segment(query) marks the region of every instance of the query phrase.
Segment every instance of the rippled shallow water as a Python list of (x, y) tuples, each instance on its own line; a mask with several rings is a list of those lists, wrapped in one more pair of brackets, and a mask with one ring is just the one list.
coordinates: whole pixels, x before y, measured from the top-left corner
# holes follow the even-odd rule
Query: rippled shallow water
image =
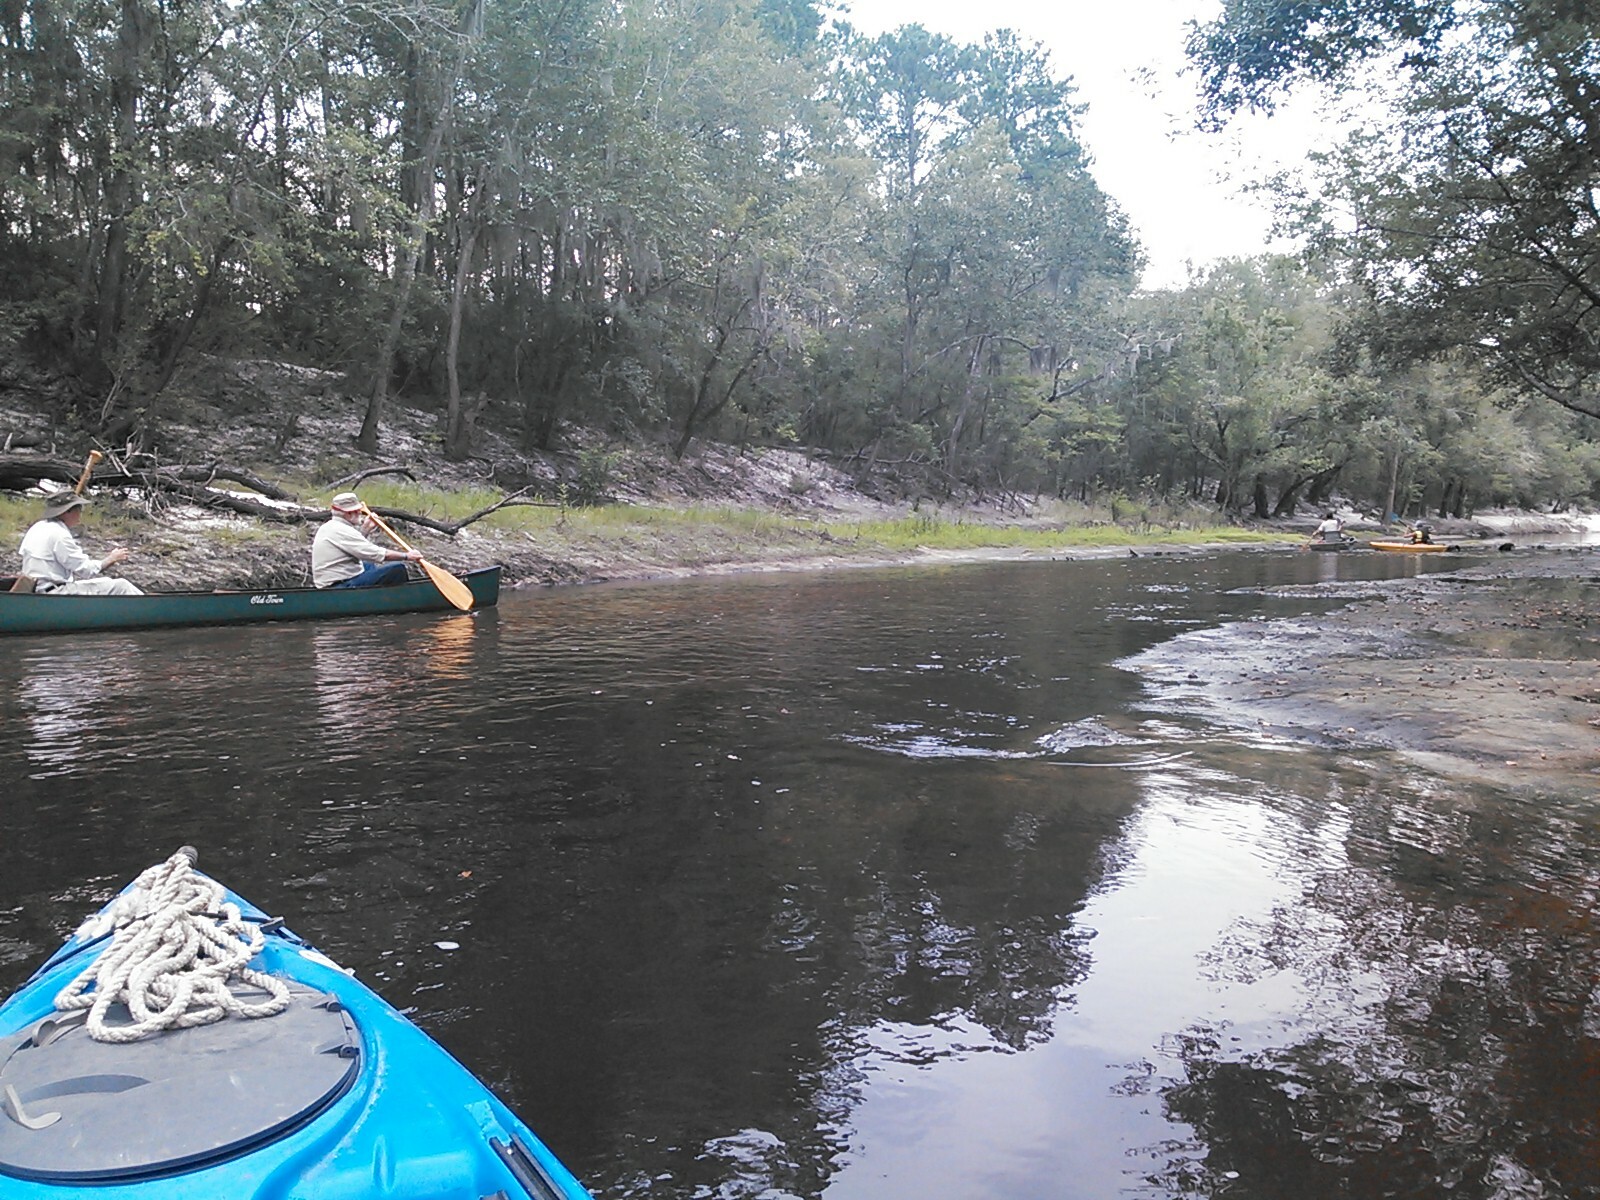
[(1589, 807), (1518, 799), (1422, 776), (1383, 756), (1341, 757), (1170, 716), (1118, 662), (1189, 629), (1321, 610), (1384, 576), (1447, 567), (1371, 557), (1244, 553), (775, 577), (515, 594), (478, 616), (6, 641), (0, 648), (6, 836), (0, 847), (0, 990), (9, 990), (106, 894), (186, 840), (202, 847), (203, 866), (313, 939), (411, 1014), (517, 1108), (600, 1197), (756, 1198), (1600, 1195), (1600, 995), (1596, 994), (1597, 821)]

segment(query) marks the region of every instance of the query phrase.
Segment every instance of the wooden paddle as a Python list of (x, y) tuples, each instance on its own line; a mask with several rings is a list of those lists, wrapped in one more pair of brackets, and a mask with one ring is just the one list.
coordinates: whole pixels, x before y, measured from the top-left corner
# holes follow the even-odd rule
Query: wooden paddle
[(81, 495), (89, 479), (96, 464), (104, 458), (103, 453), (97, 450), (91, 450), (82, 472), (74, 488), (75, 494)]
[[(420, 564), (437, 588), (452, 605), (464, 611), (472, 609), (474, 601), (469, 586), (449, 572), (424, 558), (419, 558)], [(368, 507), (363, 505), (362, 510), (381, 530), (404, 550), (415, 553), (414, 549)]]

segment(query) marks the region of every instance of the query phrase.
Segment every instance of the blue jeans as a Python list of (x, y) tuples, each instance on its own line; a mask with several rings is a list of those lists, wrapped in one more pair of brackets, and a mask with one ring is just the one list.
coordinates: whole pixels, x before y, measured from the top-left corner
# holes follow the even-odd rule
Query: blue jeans
[(405, 561), (396, 561), (382, 564), (364, 562), (360, 572), (351, 578), (332, 585), (333, 588), (344, 588), (394, 585), (407, 582), (408, 576)]

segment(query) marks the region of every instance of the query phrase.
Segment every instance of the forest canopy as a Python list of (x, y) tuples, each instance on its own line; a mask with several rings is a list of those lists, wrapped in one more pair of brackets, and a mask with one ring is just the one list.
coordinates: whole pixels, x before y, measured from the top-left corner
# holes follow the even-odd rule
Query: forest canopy
[[(683, 457), (698, 438), (801, 447), (844, 463), (894, 463), (932, 490), (1166, 496), (1268, 517), (1339, 492), (1385, 512), (1592, 500), (1600, 470), (1590, 415), (1592, 167), (1583, 130), (1593, 83), (1580, 24), (1542, 32), (1423, 4), (1235, 6), (1193, 42), (1217, 120), (1306, 73), (1328, 82), (1375, 54), (1400, 54), (1412, 72), (1402, 150), (1355, 142), (1328, 159), (1330, 195), (1361, 208), (1361, 222), (1307, 241), (1314, 254), (1214, 264), (1174, 291), (1140, 291), (1141, 247), (1078, 137), (1084, 101), (1042, 47), (1006, 29), (965, 45), (913, 24), (872, 38), (803, 0), (417, 0), (0, 2), (0, 336), (9, 351), (0, 389), (28, 369), (52, 374), (70, 419), (108, 441), (139, 443), (182, 415), (201, 361), (267, 357), (336, 372), (361, 415), (357, 445), (377, 453), (388, 404), (435, 409), (446, 452), (465, 458), (485, 422), (545, 450), (574, 427), (660, 441)], [(1560, 101), (1566, 122), (1541, 129), (1537, 105)]]

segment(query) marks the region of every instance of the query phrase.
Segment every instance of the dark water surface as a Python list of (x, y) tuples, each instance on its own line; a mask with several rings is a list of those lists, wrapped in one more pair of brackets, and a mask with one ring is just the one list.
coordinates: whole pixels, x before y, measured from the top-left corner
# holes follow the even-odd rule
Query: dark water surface
[(1280, 552), (851, 572), (514, 594), (481, 615), (39, 639), (0, 643), (0, 993), (13, 989), (91, 907), (184, 841), (201, 847), (202, 866), (311, 938), (416, 1019), (518, 1109), (598, 1196), (860, 1200), (1111, 1197), (1600, 1196), (1600, 995), (1596, 991), (1600, 824), (1592, 808), (1520, 799), (1432, 779), (1379, 754), (1360, 759), (1226, 733), (1159, 712), (1121, 659), (1194, 627), (1323, 610), (1377, 578), (1460, 564)]

